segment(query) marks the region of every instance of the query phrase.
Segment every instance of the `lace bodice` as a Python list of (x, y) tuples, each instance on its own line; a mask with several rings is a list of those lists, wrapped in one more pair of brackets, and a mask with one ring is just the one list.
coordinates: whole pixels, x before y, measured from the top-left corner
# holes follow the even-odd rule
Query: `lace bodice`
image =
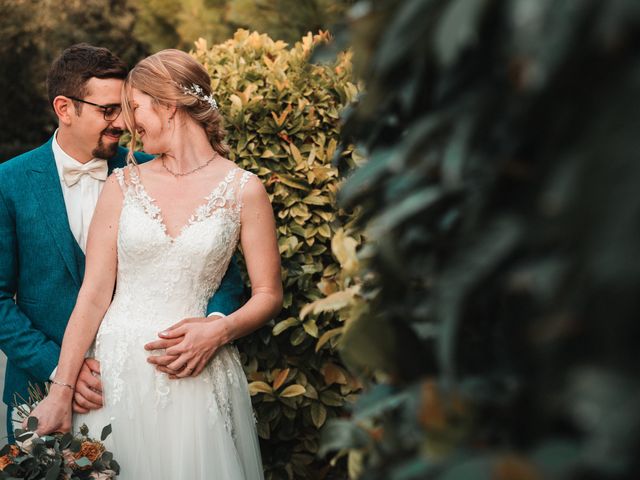
[[(157, 333), (184, 318), (205, 316), (208, 302), (220, 284), (238, 244), (240, 232), (241, 192), (251, 174), (238, 168), (233, 168), (203, 201), (176, 237), (169, 236), (160, 209), (144, 188), (136, 167), (128, 167), (128, 176), (122, 168), (114, 171), (124, 195), (118, 230), (117, 247), (118, 266), (116, 291), (111, 305), (102, 323), (96, 339), (96, 353), (109, 367), (112, 389), (105, 392), (106, 401), (112, 403), (119, 401), (124, 385), (120, 378), (131, 352), (141, 349), (144, 344), (157, 338)], [(155, 386), (160, 406), (166, 400), (171, 384), (162, 373), (157, 375)], [(204, 371), (201, 376), (204, 381), (214, 382), (217, 374), (227, 375), (228, 368), (221, 368), (222, 372), (215, 373), (215, 362), (225, 361), (225, 356), (216, 356), (207, 376)], [(100, 340), (106, 335), (118, 335), (117, 347), (100, 350)], [(236, 357), (228, 361), (238, 362)]]
[(128, 184), (121, 168), (114, 171), (123, 190), (124, 197), (118, 232), (118, 267), (116, 299), (131, 297), (139, 307), (143, 307), (149, 314), (172, 317), (183, 315), (201, 315), (208, 301), (219, 285), (238, 243), (241, 211), (240, 192), (251, 174), (238, 168), (233, 168), (203, 201), (175, 239), (168, 234), (159, 207), (146, 191), (135, 168), (130, 167)]

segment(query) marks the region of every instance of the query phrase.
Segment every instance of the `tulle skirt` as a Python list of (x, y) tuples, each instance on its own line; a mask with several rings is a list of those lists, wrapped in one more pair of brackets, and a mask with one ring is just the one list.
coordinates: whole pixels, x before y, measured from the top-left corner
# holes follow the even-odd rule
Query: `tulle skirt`
[(114, 332), (103, 332), (97, 336), (95, 355), (100, 362), (105, 404), (102, 409), (74, 416), (74, 431), (84, 424), (89, 427), (90, 437), (99, 438), (104, 426), (111, 424), (112, 434), (105, 440), (105, 444), (121, 467), (120, 480), (160, 480), (164, 479), (215, 480), (263, 480), (263, 472), (254, 416), (246, 380), (235, 346), (226, 346), (219, 350), (209, 365), (198, 377), (173, 380), (158, 372), (146, 361), (149, 353), (143, 350), (144, 340), (134, 341)]

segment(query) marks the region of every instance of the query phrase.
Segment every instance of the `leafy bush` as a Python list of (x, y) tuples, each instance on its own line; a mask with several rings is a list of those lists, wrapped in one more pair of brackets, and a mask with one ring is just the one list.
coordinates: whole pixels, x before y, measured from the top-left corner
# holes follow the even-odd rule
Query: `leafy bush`
[(230, 41), (208, 48), (204, 39), (196, 43), (195, 57), (210, 71), (213, 89), (228, 128), (232, 159), (240, 166), (257, 174), (266, 186), (276, 217), (285, 291), (283, 312), (273, 323), (243, 341), (241, 345), (256, 410), (267, 478), (323, 478), (332, 467), (313, 463), (318, 447), (318, 429), (330, 418), (340, 416), (345, 404), (359, 388), (358, 382), (343, 368), (335, 349), (342, 322), (334, 313), (310, 312), (301, 318), (302, 307), (336, 290), (340, 277), (340, 266), (330, 251), (330, 241), (342, 225), (350, 225), (354, 213), (336, 208), (336, 195), (340, 181), (340, 171), (331, 163), (334, 156), (353, 167), (359, 158), (350, 147), (339, 150), (340, 111), (355, 98), (358, 90), (352, 81), (350, 53), (343, 53), (332, 65), (311, 65), (308, 60), (315, 46), (328, 42), (328, 34), (307, 35), (290, 50), (284, 42), (271, 40), (268, 36), (239, 30)]
[(371, 239), (364, 268), (354, 281), (374, 276), (373, 288), (361, 288), (357, 301), (373, 296), (366, 314), (351, 317), (341, 342), (345, 357), (362, 369), (375, 368), (381, 381), (359, 397), (352, 420), (339, 419), (326, 427), (324, 450), (350, 448), (354, 459), (352, 473), (368, 479), (633, 479), (640, 470), (640, 414), (635, 403), (639, 390), (637, 343), (639, 330), (640, 234), (640, 165), (637, 160), (640, 83), (640, 4), (635, 0), (598, 1), (548, 0), (385, 0), (361, 3), (361, 16), (349, 32), (368, 92), (343, 128), (343, 136), (367, 149), (369, 161), (349, 178), (340, 193), (343, 206), (359, 204)]

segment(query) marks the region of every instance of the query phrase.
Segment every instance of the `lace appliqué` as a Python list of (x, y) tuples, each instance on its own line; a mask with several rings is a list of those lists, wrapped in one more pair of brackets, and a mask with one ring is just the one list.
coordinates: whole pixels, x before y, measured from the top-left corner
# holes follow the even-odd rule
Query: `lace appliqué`
[[(234, 169), (229, 171), (222, 182), (206, 197), (205, 196), (206, 203), (198, 207), (194, 213), (189, 219), (187, 223), (189, 225), (203, 220), (209, 217), (213, 211), (220, 208), (224, 208), (227, 203), (226, 193), (235, 175), (237, 170)], [(228, 193), (232, 195), (233, 191)]]

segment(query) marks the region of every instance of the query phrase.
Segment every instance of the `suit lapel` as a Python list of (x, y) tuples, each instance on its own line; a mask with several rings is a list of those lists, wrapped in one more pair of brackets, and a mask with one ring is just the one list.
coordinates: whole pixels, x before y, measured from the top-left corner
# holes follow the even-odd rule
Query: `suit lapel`
[(38, 202), (42, 215), (50, 231), (53, 240), (76, 284), (80, 287), (82, 279), (79, 270), (78, 254), (77, 249), (82, 257), (85, 257), (75, 240), (70, 229), (59, 177), (54, 159), (50, 141), (42, 147), (38, 155), (32, 161), (31, 169), (26, 172), (33, 193)]

